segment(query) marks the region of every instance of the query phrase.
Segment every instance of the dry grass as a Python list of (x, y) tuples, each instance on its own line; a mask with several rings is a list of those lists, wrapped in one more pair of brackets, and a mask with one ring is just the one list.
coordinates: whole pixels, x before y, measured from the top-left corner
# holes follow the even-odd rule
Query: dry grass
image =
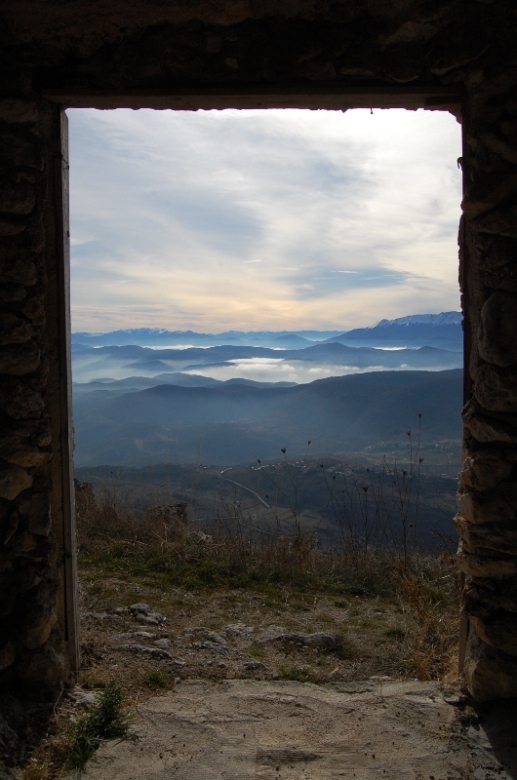
[[(167, 593), (173, 588), (196, 589), (224, 592), (239, 590), (264, 594), (267, 602), (273, 605), (281, 601), (286, 590), (290, 593), (289, 610), (309, 610), (311, 598), (334, 598), (337, 605), (344, 598), (366, 599), (377, 598), (396, 600), (404, 626), (389, 626), (384, 633), (387, 643), (384, 669), (387, 673), (429, 679), (439, 679), (449, 670), (457, 643), (459, 588), (453, 557), (446, 554), (434, 557), (388, 548), (379, 549), (355, 544), (327, 550), (319, 549), (316, 536), (303, 532), (294, 520), (291, 535), (281, 531), (273, 516), (268, 527), (260, 528), (260, 534), (234, 506), (226, 507), (208, 535), (190, 527), (183, 508), (151, 507), (142, 520), (125, 511), (108, 491), (98, 504), (90, 494), (78, 500), (78, 528), (80, 559), (86, 568), (93, 567), (98, 573), (108, 569), (111, 575), (143, 582)], [(372, 618), (359, 609), (357, 629), (371, 628)]]
[[(217, 680), (237, 676), (292, 680), (325, 684), (363, 680), (375, 675), (426, 680), (442, 679), (450, 672), (457, 649), (459, 586), (454, 560), (450, 555), (424, 556), (409, 548), (405, 540), (402, 547), (375, 548), (350, 534), (338, 548), (321, 550), (315, 536), (303, 532), (294, 515), (290, 534), (272, 517), (270, 525), (257, 531), (233, 505), (226, 507), (208, 534), (190, 527), (184, 506), (152, 506), (143, 517), (134, 516), (107, 490), (98, 502), (89, 486), (77, 490), (77, 516), (80, 582), (84, 611), (104, 612), (142, 599), (167, 616), (176, 653), (191, 659), (180, 673), (155, 660), (128, 657), (111, 634), (135, 630), (127, 616), (112, 625), (90, 618), (83, 620), (83, 668), (78, 679), (83, 688), (104, 689), (118, 682), (130, 698), (141, 701), (175, 685), (173, 674)], [(81, 766), (104, 735), (89, 726), (99, 720), (93, 710), (80, 717), (65, 702), (53, 733), (30, 757), (19, 780), (52, 780), (63, 775), (65, 765)], [(188, 632), (193, 624), (215, 630), (238, 620), (248, 626), (281, 625), (292, 631), (332, 631), (343, 638), (343, 652), (327, 653), (289, 643), (257, 644), (252, 636), (231, 639), (225, 664), (212, 659), (211, 650), (195, 649)], [(68, 725), (71, 717), (75, 730)]]
[(425, 567), (420, 560), (413, 561), (413, 569), (399, 579), (398, 586), (401, 601), (411, 613), (415, 628), (408, 641), (407, 656), (407, 672), (422, 680), (441, 679), (451, 667), (457, 643), (458, 630), (459, 588), (453, 559), (443, 557), (438, 560), (428, 561)]
[[(90, 524), (88, 541), (82, 545), (79, 571), (84, 612), (110, 613), (112, 608), (143, 600), (166, 616), (175, 656), (187, 661), (185, 668), (172, 672), (165, 662), (127, 655), (116, 636), (138, 628), (128, 615), (107, 620), (83, 617), (83, 667), (78, 682), (85, 689), (103, 690), (113, 679), (123, 686), (126, 696), (139, 702), (175, 686), (175, 677), (220, 680), (233, 677), (294, 680), (322, 684), (346, 683), (380, 675), (405, 678), (440, 679), (449, 671), (457, 640), (458, 591), (453, 561), (448, 558), (433, 559), (413, 556), (404, 572), (397, 556), (369, 554), (362, 559), (337, 552), (325, 553), (304, 540), (271, 537), (264, 546), (220, 531), (210, 540), (194, 535), (179, 543), (153, 537), (147, 542), (123, 538), (123, 523), (118, 523), (118, 538), (92, 535)], [(52, 780), (62, 775), (62, 768), (70, 757), (70, 730), (65, 723), (78, 715), (66, 702), (55, 734), (32, 755), (20, 777), (24, 780)], [(330, 631), (343, 637), (343, 651), (330, 653), (287, 642), (255, 643), (265, 625), (282, 625), (289, 631)], [(210, 649), (196, 648), (197, 636), (188, 633), (192, 626), (204, 626), (215, 631), (237, 622), (257, 628), (250, 636), (230, 638), (222, 667)], [(256, 671), (248, 664), (260, 662)]]
[[(196, 528), (190, 521), (184, 504), (150, 506), (143, 515), (130, 511), (113, 491), (105, 490), (97, 500), (90, 485), (76, 483), (76, 511), (82, 608), (94, 616), (82, 619), (83, 665), (78, 682), (84, 688), (119, 691), (120, 703), (125, 696), (140, 701), (175, 686), (177, 679), (204, 677), (212, 680), (254, 676), (260, 679), (281, 679), (324, 684), (362, 680), (374, 675), (441, 680), (450, 672), (458, 643), (459, 584), (454, 559), (445, 553), (437, 557), (419, 554), (413, 535), (418, 516), (418, 477), (421, 460), (418, 445), (411, 457), (410, 471), (388, 469), (382, 477), (373, 476), (367, 484), (357, 483), (347, 492), (337, 492), (334, 476), (328, 487), (340, 543), (322, 550), (316, 534), (303, 529), (296, 512), (297, 475), (292, 476), (291, 528), (272, 511), (269, 523), (258, 526), (233, 503), (223, 504), (210, 530)], [(80, 716), (64, 701), (53, 733), (30, 757), (19, 780), (52, 780), (62, 775), (65, 765), (80, 767), (108, 734), (98, 728), (98, 713), (94, 709)], [(95, 614), (112, 614), (115, 607), (128, 606), (136, 600), (144, 600), (166, 617), (174, 653), (187, 659), (183, 668), (174, 671), (155, 659), (128, 656), (116, 638), (136, 629), (128, 616), (102, 622)], [(282, 626), (292, 632), (332, 632), (342, 638), (342, 651), (329, 653), (288, 642), (257, 644), (254, 637), (268, 625)], [(251, 628), (252, 634), (228, 639), (224, 663), (188, 633), (194, 625), (217, 631), (237, 621)], [(119, 723), (125, 735), (126, 715), (118, 706)]]
[[(172, 545), (182, 545), (188, 537), (189, 525), (185, 503), (170, 505), (153, 505), (149, 507), (143, 517), (139, 517), (121, 504), (113, 490), (103, 489), (102, 498), (100, 502), (96, 500), (92, 487), (89, 483), (80, 483), (75, 479), (77, 541), (80, 548), (87, 547), (91, 539), (118, 539), (168, 548)], [(109, 535), (105, 532), (109, 528)]]

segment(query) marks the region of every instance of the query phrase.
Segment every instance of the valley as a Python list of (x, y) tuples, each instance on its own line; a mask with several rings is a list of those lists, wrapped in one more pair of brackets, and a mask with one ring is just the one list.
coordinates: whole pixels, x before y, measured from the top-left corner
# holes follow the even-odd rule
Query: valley
[[(114, 466), (85, 467), (76, 469), (77, 479), (92, 483), (99, 501), (108, 499), (122, 510), (142, 519), (149, 506), (186, 502), (191, 528), (207, 532), (231, 529), (261, 541), (270, 533), (283, 533), (292, 538), (298, 531), (314, 536), (318, 546), (324, 548), (348, 545), (353, 528), (359, 537), (366, 532), (373, 546), (399, 546), (404, 523), (411, 526), (411, 543), (428, 550), (454, 546), (455, 540), (451, 519), (455, 512), (456, 480), (448, 464), (436, 462), (414, 467), (411, 473), (406, 473), (407, 461), (391, 465), (378, 454), (368, 460), (315, 459), (308, 456), (292, 463), (286, 457), (274, 463), (264, 463), (220, 469), (212, 466), (160, 464), (137, 468)], [(447, 453), (441, 452), (436, 461), (447, 460)], [(380, 521), (381, 512), (386, 520)]]
[(462, 371), (454, 370), (441, 372), (377, 372), (324, 379), (291, 387), (260, 387), (238, 382), (205, 387), (187, 387), (163, 384), (141, 390), (111, 394), (108, 388), (74, 395), (74, 421), (76, 436), (75, 462), (77, 466), (112, 464), (138, 466), (150, 463), (199, 463), (226, 466), (255, 461), (278, 459), (282, 447), (287, 447), (291, 457), (302, 457), (310, 439), (313, 456), (334, 455), (372, 448), (390, 453), (397, 452), (405, 438), (405, 431), (415, 427), (421, 414), (424, 440), (427, 446), (436, 444), (442, 439), (459, 440), (461, 433)]
[[(462, 353), (421, 342), (455, 344), (461, 332), (457, 312), (381, 321), (378, 326), (342, 334), (329, 332), (196, 334), (146, 330), (74, 335), (74, 384), (75, 472), (80, 480), (92, 482), (98, 495), (108, 495), (138, 518), (152, 505), (185, 502), (192, 525), (206, 529), (218, 524), (239, 522), (245, 535), (267, 534), (272, 525), (291, 536), (297, 529), (316, 535), (319, 546), (336, 545), (360, 525), (372, 544), (399, 544), (403, 526), (412, 527), (411, 538), (427, 549), (442, 545), (454, 547), (451, 519), (455, 512), (456, 475), (460, 466), (462, 386)], [(343, 340), (359, 343), (369, 338), (374, 346), (348, 346)], [(394, 342), (403, 338), (412, 348), (398, 348)], [(255, 379), (260, 368), (271, 381)], [(219, 378), (223, 368), (228, 378)]]

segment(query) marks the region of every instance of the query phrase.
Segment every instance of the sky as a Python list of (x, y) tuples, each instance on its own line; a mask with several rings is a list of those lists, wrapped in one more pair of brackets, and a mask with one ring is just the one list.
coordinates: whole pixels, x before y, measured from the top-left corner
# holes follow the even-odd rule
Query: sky
[(435, 111), (374, 110), (326, 111), (293, 110), (155, 111), (68, 109), (70, 131), (72, 330), (100, 332), (124, 328), (146, 327), (215, 332), (231, 329), (258, 330), (350, 329), (409, 314), (459, 310), (457, 235), (461, 195), (461, 174), (456, 162), (461, 153), (461, 128), (451, 114)]

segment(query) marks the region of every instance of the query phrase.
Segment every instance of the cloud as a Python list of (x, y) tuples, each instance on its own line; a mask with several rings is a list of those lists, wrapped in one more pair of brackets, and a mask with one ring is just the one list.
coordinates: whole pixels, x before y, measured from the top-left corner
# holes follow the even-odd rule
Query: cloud
[(345, 270), (328, 268), (323, 270), (319, 267), (307, 269), (285, 269), (299, 272), (288, 277), (298, 299), (314, 298), (322, 299), (337, 293), (342, 294), (349, 291), (364, 291), (379, 288), (384, 289), (396, 286), (400, 289), (405, 285), (414, 287), (419, 283), (430, 282), (429, 278), (415, 275), (405, 271), (399, 271), (377, 267), (366, 268), (359, 270)]
[(140, 325), (211, 330), (269, 328), (343, 328), (371, 324), (382, 317), (458, 308), (456, 236), (460, 197), (460, 174), (455, 163), (460, 149), (460, 128), (450, 115), (438, 112), (366, 111), (335, 112), (286, 110), (185, 112), (140, 110), (95, 111), (69, 110), (71, 141), (72, 316), (74, 329), (97, 330)]

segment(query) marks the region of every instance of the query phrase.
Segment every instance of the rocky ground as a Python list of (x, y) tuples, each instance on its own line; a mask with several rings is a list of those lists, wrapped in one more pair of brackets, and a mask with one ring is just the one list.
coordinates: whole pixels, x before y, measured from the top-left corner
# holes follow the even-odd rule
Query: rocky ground
[(185, 681), (173, 691), (137, 706), (133, 728), (139, 740), (103, 746), (88, 765), (88, 780), (161, 780), (172, 777), (182, 780), (209, 780), (219, 778), (278, 780), (379, 780), (509, 780), (516, 775), (506, 770), (473, 712), (459, 711), (456, 698), (446, 702), (437, 683), (379, 681), (317, 685), (290, 681), (229, 680), (217, 682)]
[(513, 720), (507, 716), (484, 721), (461, 695), (451, 654), (451, 672), (445, 682), (417, 680), (414, 673), (417, 621), (402, 599), (306, 592), (303, 588), (212, 589), (164, 588), (151, 576), (113, 576), (92, 562), (83, 567), (80, 579), (82, 666), (75, 689), (67, 691), (57, 709), (49, 735), (29, 756), (24, 769), (15, 776), (21, 780), (51, 780), (59, 774), (59, 754), (64, 748), (68, 726), (98, 701), (99, 693), (113, 679), (123, 688), (135, 717), (131, 730), (139, 740), (104, 745), (86, 767), (89, 780), (158, 780), (168, 777), (189, 780), (211, 778), (305, 780), (343, 777), (352, 780), (508, 780), (517, 776), (506, 768), (516, 759), (509, 744)]
[(109, 679), (119, 679), (135, 699), (149, 696), (149, 673), (158, 670), (166, 676), (167, 684), (173, 685), (183, 680), (200, 678), (215, 680), (240, 678), (297, 680), (321, 683), (340, 680), (355, 680), (377, 675), (399, 677), (405, 673), (412, 628), (411, 618), (397, 600), (374, 598), (368, 599), (352, 596), (337, 598), (276, 589), (270, 592), (220, 589), (192, 592), (181, 587), (170, 593), (148, 586), (113, 578), (98, 579), (85, 577), (81, 581), (82, 604), (83, 669), (78, 680), (84, 689), (100, 687)]

